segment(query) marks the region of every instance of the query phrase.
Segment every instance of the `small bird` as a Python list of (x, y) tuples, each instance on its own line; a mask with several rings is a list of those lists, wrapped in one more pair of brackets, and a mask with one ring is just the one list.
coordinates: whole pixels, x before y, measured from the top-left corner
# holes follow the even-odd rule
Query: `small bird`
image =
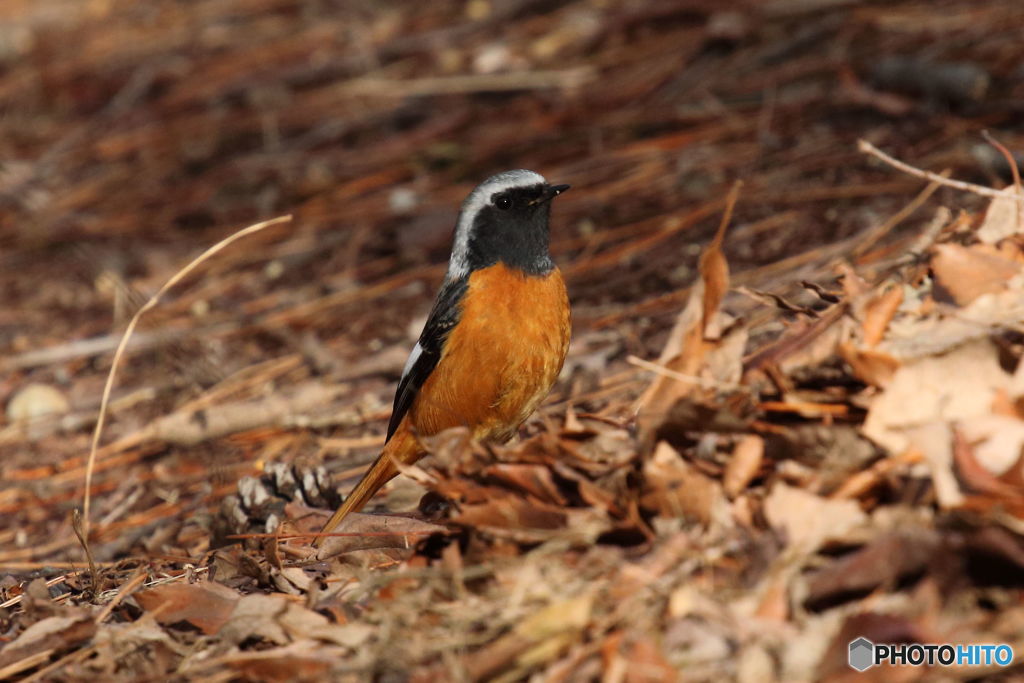
[(406, 363), (399, 382), (383, 451), (324, 527), (323, 534), (331, 531), (351, 512), (358, 510), (388, 481), (398, 474), (398, 464), (412, 464), (426, 453), (418, 438), (433, 435), (451, 427), (464, 426), (479, 440), (508, 441), (549, 392), (564, 363), (570, 339), (570, 308), (564, 281), (549, 252), (549, 219), (551, 200), (570, 187), (566, 185), (550, 185), (541, 174), (527, 170), (511, 170), (490, 177), (472, 191), (461, 206), (447, 272), (423, 330)]

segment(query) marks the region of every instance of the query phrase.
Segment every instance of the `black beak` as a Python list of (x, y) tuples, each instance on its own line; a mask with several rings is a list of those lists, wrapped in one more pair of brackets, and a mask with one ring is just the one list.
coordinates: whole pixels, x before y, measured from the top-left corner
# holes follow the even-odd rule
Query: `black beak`
[(559, 185), (549, 185), (545, 188), (542, 201), (548, 201), (568, 190), (572, 186), (565, 184)]

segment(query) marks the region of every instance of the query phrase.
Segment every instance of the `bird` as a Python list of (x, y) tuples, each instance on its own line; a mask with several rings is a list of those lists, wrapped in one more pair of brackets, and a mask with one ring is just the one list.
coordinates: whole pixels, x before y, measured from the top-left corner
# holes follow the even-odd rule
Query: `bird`
[[(445, 275), (423, 329), (406, 362), (397, 387), (383, 450), (320, 532), (327, 535), (350, 513), (359, 510), (381, 487), (399, 473), (399, 465), (412, 464), (426, 454), (421, 439), (453, 427), (467, 427), (474, 440), (504, 442), (511, 438), (547, 395), (562, 369), (569, 347), (571, 323), (570, 305), (564, 280), (549, 251), (549, 219), (552, 200), (570, 188), (568, 184), (552, 185), (538, 172), (519, 169), (495, 174), (474, 188), (463, 203), (455, 226), (452, 250)], [(314, 544), (318, 548), (327, 536), (319, 535)]]

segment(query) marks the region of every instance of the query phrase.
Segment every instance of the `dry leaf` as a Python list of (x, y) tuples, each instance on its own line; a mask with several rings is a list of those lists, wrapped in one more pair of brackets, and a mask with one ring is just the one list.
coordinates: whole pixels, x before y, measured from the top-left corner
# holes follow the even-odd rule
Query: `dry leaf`
[(1008, 283), (1011, 287), (1004, 291), (979, 297), (968, 306), (957, 311), (955, 315), (942, 316), (932, 315), (922, 318), (900, 316), (891, 323), (886, 337), (876, 349), (901, 360), (906, 360), (947, 353), (965, 344), (988, 339), (995, 329), (1016, 327), (1024, 325), (1024, 278), (1015, 278)]
[(339, 648), (329, 648), (320, 643), (309, 641), (301, 641), (282, 647), (271, 648), (267, 650), (235, 652), (219, 660), (243, 680), (265, 683), (290, 683), (294, 682), (311, 683), (328, 680), (342, 680), (331, 675), (332, 670), (338, 668), (347, 653)]
[(734, 498), (744, 490), (760, 469), (764, 454), (764, 439), (757, 435), (745, 435), (737, 444), (727, 464), (723, 479), (723, 484), (725, 492), (730, 498)]
[(888, 385), (899, 366), (899, 361), (889, 354), (872, 349), (859, 349), (848, 343), (839, 344), (838, 350), (843, 358), (850, 366), (857, 378), (876, 387), (883, 388)]
[(852, 599), (856, 593), (864, 593), (882, 586), (894, 587), (900, 579), (920, 573), (934, 560), (941, 544), (938, 533), (926, 527), (910, 527), (876, 537), (867, 546), (832, 562), (809, 578), (807, 592), (804, 602), (812, 609), (820, 609), (834, 601)]
[(905, 434), (914, 449), (922, 454), (930, 470), (937, 500), (941, 509), (953, 509), (963, 504), (964, 497), (953, 469), (953, 431), (950, 424), (942, 422), (932, 422), (927, 424), (907, 429)]
[(1000, 292), (1005, 289), (1009, 280), (1021, 272), (1021, 265), (997, 254), (977, 247), (965, 247), (954, 244), (941, 244), (934, 248), (935, 254), (931, 262), (937, 285), (947, 292), (958, 305), (965, 306), (984, 294)]
[(711, 339), (719, 337), (715, 322), (720, 307), (729, 287), (729, 267), (721, 248), (724, 225), (700, 258), (699, 263), (701, 278), (704, 283), (702, 301), (701, 334), (705, 338)]
[(135, 594), (136, 601), (147, 611), (160, 610), (156, 617), (157, 623), (168, 624), (186, 621), (208, 635), (217, 633), (231, 616), (240, 597), (238, 593), (223, 585), (212, 582), (195, 583), (175, 582), (161, 585)]
[(953, 436), (953, 461), (957, 477), (962, 484), (963, 491), (969, 494), (1009, 500), (1024, 498), (1024, 490), (1000, 480), (980, 464), (975, 457), (971, 445), (966, 439), (961, 431), (955, 430)]
[(93, 618), (84, 610), (76, 610), (71, 614), (47, 617), (29, 625), (14, 641), (6, 644), (0, 652), (0, 667), (5, 667), (35, 654), (51, 650), (57, 653), (76, 647), (92, 638), (97, 628)]
[(769, 523), (784, 534), (789, 545), (800, 548), (801, 552), (809, 553), (814, 551), (827, 541), (843, 539), (852, 530), (865, 524), (867, 517), (856, 501), (827, 499), (782, 483), (776, 483), (765, 501), (764, 510)]
[[(695, 376), (699, 371), (703, 361), (706, 344), (703, 337), (701, 314), (703, 303), (703, 281), (699, 281), (692, 289), (687, 305), (678, 317), (659, 364), (676, 373), (686, 376)], [(698, 387), (696, 383), (680, 378), (657, 374), (636, 404), (637, 426), (643, 443), (653, 445), (654, 434), (672, 405), (679, 399), (692, 393)], [(665, 357), (670, 347), (677, 347), (678, 351)]]
[(447, 533), (449, 528), (412, 517), (399, 515), (378, 515), (354, 513), (348, 516), (343, 525), (336, 529), (333, 535), (326, 538), (317, 555), (317, 559), (326, 559), (341, 554), (361, 550), (384, 548), (410, 549), (423, 539), (434, 533)]
[(685, 461), (671, 445), (663, 441), (658, 443), (652, 455), (645, 461), (643, 470), (645, 485), (641, 500), (641, 506), (665, 517), (680, 517), (706, 524), (712, 520), (716, 506), (724, 506), (724, 497), (719, 483), (701, 473)]
[(162, 665), (168, 669), (191, 651), (190, 646), (177, 641), (148, 614), (144, 614), (138, 621), (121, 624), (111, 624), (102, 628), (96, 633), (93, 642), (97, 649), (98, 657), (113, 662), (122, 662), (129, 656), (144, 656), (148, 659), (157, 661), (157, 666)]
[(565, 528), (567, 521), (566, 512), (564, 508), (524, 498), (506, 490), (493, 488), (486, 501), (475, 504), (462, 504), (452, 516), (452, 521), (472, 526), (479, 526), (496, 529), (549, 530)]
[(313, 585), (313, 581), (300, 567), (285, 567), (271, 572), (271, 577), (277, 589), (282, 592), (294, 595), (302, 595), (310, 591)]
[(589, 624), (594, 601), (593, 595), (588, 594), (553, 603), (523, 620), (509, 633), (469, 656), (466, 661), (466, 668), (472, 681), (489, 679), (499, 673), (507, 675), (520, 669), (523, 673), (554, 658), (577, 640), (579, 633)]
[(236, 645), (250, 638), (258, 638), (280, 645), (303, 639), (312, 639), (355, 648), (363, 644), (373, 633), (373, 627), (365, 624), (352, 623), (343, 625), (333, 624), (324, 616), (299, 604), (282, 594), (252, 594), (241, 597), (231, 617), (221, 630), (222, 639)]
[(980, 417), (960, 423), (958, 427), (966, 442), (970, 444), (973, 456), (986, 471), (996, 476), (1001, 476), (1008, 473), (1024, 454), (1024, 421), (1015, 417), (994, 414)]
[(876, 346), (882, 339), (889, 324), (903, 301), (903, 288), (899, 286), (892, 286), (883, 293), (871, 299), (866, 305), (863, 312), (863, 326), (864, 344), (869, 348)]
[(995, 244), (1002, 240), (1015, 234), (1024, 228), (1019, 213), (1019, 203), (1014, 197), (998, 197), (991, 200), (981, 225), (976, 233), (979, 240), (988, 244)]
[(658, 646), (651, 637), (636, 636), (632, 639), (632, 646), (625, 657), (626, 665), (625, 683), (650, 683), (675, 681), (680, 679), (679, 672), (668, 663)]
[[(729, 288), (729, 268), (721, 248), (732, 207), (739, 189), (738, 184), (733, 187), (726, 213), (714, 238), (699, 260), (701, 278), (693, 285), (685, 308), (679, 315), (659, 360), (659, 364), (676, 373), (686, 376), (697, 376), (704, 364), (706, 352), (717, 345), (710, 340), (720, 337), (719, 307)], [(672, 377), (658, 374), (636, 403), (637, 423), (644, 450), (648, 451), (653, 447), (657, 429), (672, 405), (682, 398), (690, 395), (699, 387), (698, 383), (687, 381), (677, 376)]]
[(871, 286), (847, 263), (840, 263), (837, 268), (841, 278), (841, 282), (847, 301), (856, 302), (858, 306), (871, 292)]
[(511, 486), (544, 502), (564, 506), (569, 503), (559, 489), (553, 478), (551, 470), (547, 466), (515, 463), (500, 463), (484, 468), (483, 476)]
[(997, 391), (1008, 389), (1010, 376), (1001, 368), (996, 347), (986, 339), (960, 347), (942, 356), (927, 357), (903, 364), (895, 373), (884, 391), (872, 401), (863, 429), (865, 435), (894, 454), (902, 453), (913, 444), (905, 432), (909, 429), (938, 421), (966, 420), (989, 414)]
[(791, 607), (788, 586), (791, 579), (790, 572), (783, 570), (773, 572), (766, 577), (759, 588), (757, 603), (754, 615), (757, 619), (778, 624), (784, 624), (791, 614)]

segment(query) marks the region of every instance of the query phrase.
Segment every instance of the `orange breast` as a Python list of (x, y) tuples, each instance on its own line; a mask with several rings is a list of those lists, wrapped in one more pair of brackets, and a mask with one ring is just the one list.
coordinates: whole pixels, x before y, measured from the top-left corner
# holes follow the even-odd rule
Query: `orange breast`
[(431, 435), (453, 426), (468, 426), (476, 438), (507, 440), (546, 396), (560, 371), (568, 349), (570, 328), (570, 311), (564, 282), (558, 269), (545, 276), (530, 276), (500, 264), (473, 272), (463, 300), (460, 321), (451, 332), (438, 365), (428, 378), (411, 408), (408, 418), (416, 434)]

